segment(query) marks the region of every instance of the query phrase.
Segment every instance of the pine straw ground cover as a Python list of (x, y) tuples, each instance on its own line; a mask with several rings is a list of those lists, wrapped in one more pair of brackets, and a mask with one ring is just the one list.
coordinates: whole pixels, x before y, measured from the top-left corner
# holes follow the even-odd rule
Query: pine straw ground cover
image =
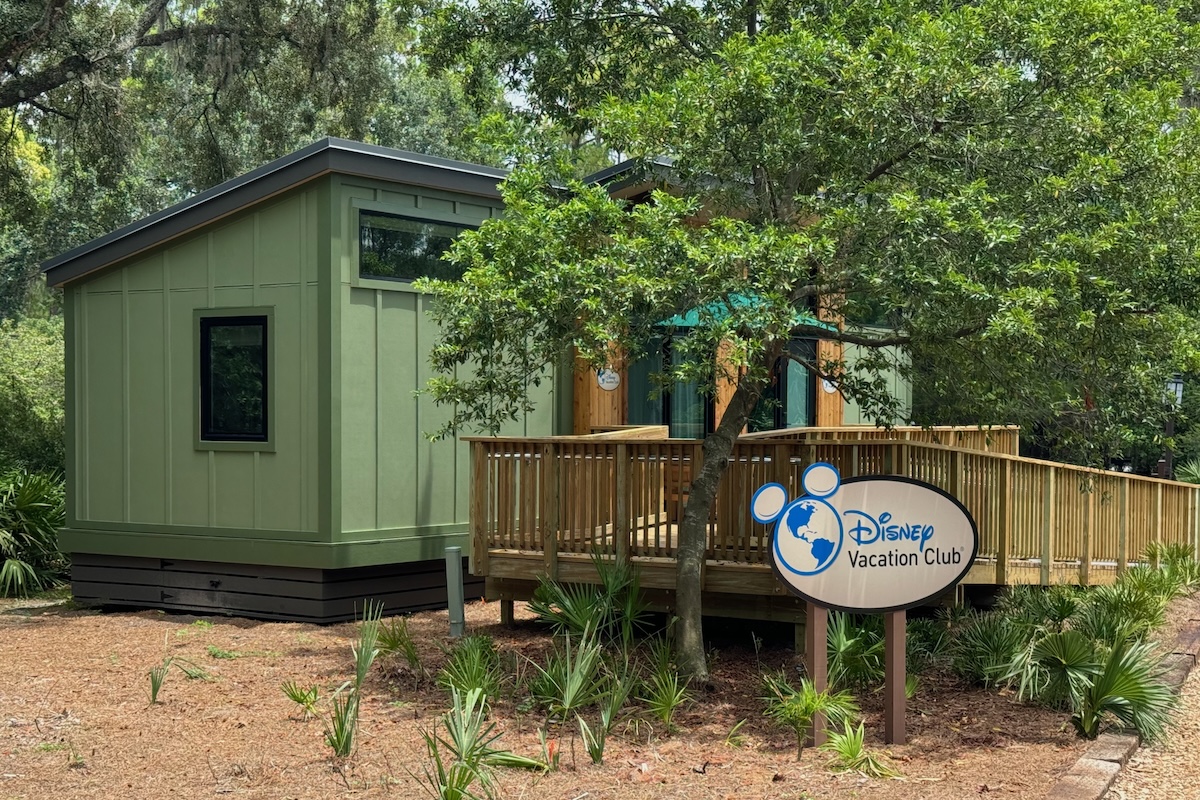
[[(156, 613), (99, 613), (54, 607), (0, 612), (0, 798), (144, 798), (236, 796), (269, 798), (420, 797), (425, 792), (410, 771), (420, 774), (427, 755), (421, 736), (449, 706), (444, 691), (395, 665), (377, 664), (364, 690), (358, 752), (342, 765), (333, 764), (319, 719), (300, 720), (300, 709), (283, 695), (280, 683), (320, 684), (324, 698), (354, 673), (350, 647), (357, 631), (353, 624), (326, 627)], [(576, 800), (651, 798), (978, 798), (1038, 798), (1083, 750), (1061, 714), (1018, 704), (1010, 697), (964, 688), (951, 678), (926, 674), (908, 712), (909, 744), (889, 748), (881, 742), (882, 706), (878, 694), (863, 697), (868, 746), (889, 754), (904, 774), (903, 780), (871, 780), (825, 770), (826, 755), (812, 750), (797, 764), (793, 736), (764, 719), (759, 675), (793, 661), (784, 646), (755, 653), (748, 635), (745, 644), (728, 643), (716, 654), (713, 688), (680, 711), (670, 735), (635, 704), (609, 741), (602, 766), (592, 766), (577, 737), (573, 754), (567, 737), (561, 737), (561, 770), (541, 776), (519, 771), (499, 771), (501, 797)], [(541, 659), (551, 640), (519, 603), (517, 630), (500, 626), (498, 604), (470, 603), (467, 627), (493, 636), (499, 649)], [(543, 751), (536, 732), (542, 719), (501, 698), (491, 714), (503, 735), (498, 745), (535, 758)], [(417, 614), (408, 623), (427, 666), (437, 669), (448, 626), (445, 611)], [(211, 679), (189, 679), (173, 668), (166, 679), (157, 705), (149, 705), (147, 671), (168, 656), (204, 667)], [(732, 740), (729, 732), (745, 718)]]

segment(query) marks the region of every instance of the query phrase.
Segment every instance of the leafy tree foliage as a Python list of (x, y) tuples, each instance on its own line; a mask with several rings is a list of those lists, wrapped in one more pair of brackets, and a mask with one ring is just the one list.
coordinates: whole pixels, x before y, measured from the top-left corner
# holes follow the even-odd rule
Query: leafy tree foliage
[[(700, 633), (700, 575), (710, 510), (730, 449), (782, 357), (833, 381), (875, 419), (892, 422), (901, 410), (886, 389), (887, 347), (939, 358), (940, 369), (913, 374), (962, 414), (979, 413), (985, 421), (1022, 422), (1055, 399), (1059, 413), (1041, 417), (1082, 431), (1075, 443), (1106, 442), (1113, 427), (1161, 417), (1164, 374), (1194, 358), (1198, 293), (1195, 114), (1180, 102), (1195, 63), (1197, 33), (1171, 5), (1115, 0), (994, 0), (955, 5), (914, 0), (764, 5), (600, 3), (580, 13), (571, 5), (484, 0), (436, 11), (442, 39), (465, 55), (486, 47), (542, 108), (642, 161), (651, 183), (663, 175), (653, 159), (668, 156), (671, 189), (633, 207), (570, 179), (561, 162), (532, 147), (505, 187), (506, 216), (462, 237), (451, 258), (468, 270), (461, 284), (431, 284), (445, 336), (433, 359), (445, 376), (431, 385), (435, 398), (456, 408), (452, 424), (497, 424), (523, 410), (525, 390), (573, 344), (591, 365), (604, 365), (617, 351), (636, 357), (663, 320), (693, 308), (700, 322), (676, 347), (666, 381), (734, 379), (737, 388), (693, 478), (678, 545), (681, 661), (691, 675), (706, 677)], [(786, 347), (793, 336), (859, 344), (870, 353), (850, 366), (835, 358), (807, 359)], [(495, 19), (522, 19), (531, 37), (505, 50)], [(861, 304), (888, 309), (885, 328), (855, 326)], [(666, 25), (670, 33), (644, 52), (636, 46), (647, 25)], [(834, 332), (813, 318), (840, 315), (852, 321)], [(619, 49), (628, 81), (606, 68)], [(548, 76), (539, 65), (556, 58), (560, 68)], [(688, 21), (672, 28), (664, 8)]]
[(14, 468), (61, 472), (64, 467), (64, 422), (63, 327), (61, 319), (41, 320), (30, 318), (20, 322), (0, 321), (0, 473)]
[[(12, 316), (27, 301), (37, 262), (330, 134), (476, 161), (490, 159), (466, 135), (478, 120), (456, 77), (430, 75), (419, 62), (397, 56), (409, 36), (388, 0), (332, 0), (320, 4), (294, 0), (17, 0), (0, 0), (0, 315)], [(480, 108), (490, 108), (498, 99), (494, 84), (489, 100), (478, 100)]]

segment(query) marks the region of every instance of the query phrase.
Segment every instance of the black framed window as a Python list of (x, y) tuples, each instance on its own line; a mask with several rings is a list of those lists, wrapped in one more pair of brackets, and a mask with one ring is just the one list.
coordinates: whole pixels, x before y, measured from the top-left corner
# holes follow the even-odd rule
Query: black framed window
[(268, 442), (268, 317), (255, 315), (200, 318), (200, 440), (234, 442)]
[(462, 277), (462, 269), (442, 260), (442, 256), (460, 233), (470, 227), (363, 209), (359, 213), (359, 273), (362, 277), (402, 281), (412, 281), (423, 277), (447, 280), (456, 280)]
[[(776, 364), (771, 385), (766, 389), (752, 413), (746, 427), (751, 432), (812, 426), (815, 419), (815, 391), (816, 379), (806, 367), (794, 360), (785, 358)], [(810, 363), (816, 363), (816, 341), (811, 339), (792, 339), (789, 343), (789, 353)]]
[(651, 375), (669, 370), (672, 360), (672, 340), (668, 337), (653, 340), (642, 357), (630, 365), (628, 372), (628, 414), (630, 425), (667, 425), (669, 438), (701, 439), (715, 428), (715, 402), (712, 396), (701, 391), (697, 383), (679, 381), (662, 388), (657, 397), (651, 397), (654, 391)]

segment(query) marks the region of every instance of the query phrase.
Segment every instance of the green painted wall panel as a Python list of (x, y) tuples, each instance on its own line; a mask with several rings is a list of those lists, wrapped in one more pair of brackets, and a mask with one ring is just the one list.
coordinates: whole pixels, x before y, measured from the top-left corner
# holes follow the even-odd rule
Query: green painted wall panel
[(209, 292), (211, 299), (210, 307), (216, 309), (227, 308), (256, 307), (255, 294), (255, 289), (251, 287), (213, 287)]
[(456, 213), (456, 203), (452, 200), (421, 195), (423, 196), (418, 196), (418, 204), (420, 209), (427, 210), (436, 211), (447, 214), (452, 214)]
[[(319, 478), (321, 403), (326, 391), (322, 385), (320, 367), (321, 353), (330, 351), (329, 336), (319, 342), (319, 290), (315, 284), (301, 284), (303, 298), (301, 306), (304, 310), (300, 328), (299, 344), (302, 357), (300, 361), (302, 394), (305, 399), (300, 408), (300, 438), (297, 443), (297, 453), (301, 475), (301, 500), (297, 505), (302, 511), (301, 531), (317, 531), (319, 526), (321, 493), (328, 490), (328, 482), (323, 486)], [(314, 225), (309, 231), (318, 230)]]
[(378, 482), (378, 517), (375, 523), (381, 528), (400, 528), (416, 525), (418, 462), (413, 456), (413, 444), (421, 435), (417, 415), (418, 399), (413, 393), (418, 365), (417, 344), (411, 334), (411, 322), (416, 317), (418, 295), (411, 292), (395, 292), (379, 291), (377, 295), (381, 306), (378, 321), (378, 337), (381, 362), (387, 367), (378, 371), (380, 396), (385, 399), (388, 412), (379, 419)]
[(277, 284), (294, 284), (298, 281), (297, 268), (302, 262), (301, 238), (298, 234), (302, 229), (304, 208), (302, 203), (281, 203), (270, 206), (256, 215), (257, 227), (255, 242), (255, 279), (259, 286)]
[(374, 291), (343, 287), (342, 296), (348, 298), (343, 309), (342, 326), (343, 345), (342, 358), (343, 389), (342, 394), (342, 530), (373, 529), (376, 525), (376, 483), (374, 467), (377, 455), (377, 401), (384, 402), (376, 393), (376, 312)]
[(125, 269), (126, 289), (131, 292), (140, 292), (144, 291), (159, 292), (163, 291), (163, 263), (164, 257), (162, 251), (151, 255)]
[(457, 213), (465, 217), (477, 219), (481, 221), (492, 217), (492, 209), (490, 206), (474, 204), (465, 202), (458, 202), (455, 208)]
[(272, 416), (271, 425), (279, 443), (294, 443), (294, 451), (285, 444), (282, 451), (260, 453), (256, 463), (257, 508), (254, 529), (269, 526), (283, 530), (305, 530), (304, 503), (296, 501), (306, 490), (304, 483), (305, 460), (301, 455), (301, 447), (305, 445), (310, 451), (315, 441), (315, 428), (305, 429), (303, 422), (306, 415), (315, 416), (315, 409), (305, 406), (313, 402), (310, 393), (304, 390), (303, 378), (307, 356), (301, 345), (306, 333), (301, 310), (302, 295), (306, 287), (297, 284), (261, 287), (257, 290), (255, 306), (274, 307), (273, 319), (276, 347), (286, 352), (295, 347), (298, 358), (275, 358), (272, 385), (277, 400), (271, 404)]
[(176, 244), (165, 251), (169, 264), (168, 280), (171, 289), (207, 289), (209, 285), (209, 244), (207, 235), (199, 235)]
[(395, 205), (400, 208), (416, 209), (417, 199), (416, 194), (389, 191), (380, 189), (376, 198), (381, 202), (387, 203)]
[[(214, 480), (215, 491), (211, 497), (213, 523), (216, 527), (237, 528), (255, 528), (255, 504), (256, 498), (255, 463), (263, 454), (252, 452), (209, 451), (211, 474)], [(270, 528), (280, 527), (271, 523)], [(267, 458), (276, 454), (266, 454)]]
[[(192, 445), (195, 434), (196, 356), (194, 352), (193, 309), (207, 306), (208, 290), (172, 290), (169, 294), (168, 308), (170, 337), (168, 386), (171, 412), (169, 458), (168, 463), (170, 500), (167, 524), (204, 526), (210, 524), (210, 485), (209, 452), (195, 450)], [(175, 256), (172, 252), (169, 261), (168, 279), (173, 287)]]
[[(901, 407), (905, 413), (910, 412), (912, 403), (911, 388), (907, 381), (899, 375), (899, 366), (903, 363), (907, 363), (907, 357), (899, 351), (893, 348), (886, 348), (890, 361), (897, 364), (897, 368), (887, 373), (885, 377), (890, 393), (901, 401)], [(873, 420), (865, 417), (856, 403), (847, 400), (845, 405), (844, 416), (844, 423), (848, 425), (867, 424), (874, 424)], [(847, 345), (845, 349), (845, 358), (847, 365), (851, 368), (863, 354), (863, 349), (856, 345)]]
[(118, 293), (123, 290), (124, 282), (124, 277), (121, 270), (110, 270), (101, 273), (87, 283), (84, 290), (88, 294)]
[[(456, 441), (452, 439), (429, 440), (424, 434), (435, 430), (444, 423), (448, 411), (436, 406), (429, 395), (422, 393), (418, 398), (417, 429), (414, 433), (418, 462), (423, 467), (418, 474), (416, 503), (417, 509), (416, 526), (447, 524), (464, 520), (456, 519), (459, 505), (455, 495), (469, 492), (469, 485), (458, 470)], [(416, 347), (418, 355), (415, 388), (424, 388), (435, 374), (427, 357), (438, 339), (438, 328), (428, 313), (433, 302), (429, 297), (419, 296), (416, 320)]]
[[(130, 292), (126, 304), (128, 382), (131, 390), (128, 394), (128, 421), (131, 433), (126, 442), (128, 457), (127, 489), (130, 521), (152, 523), (165, 521), (167, 517), (167, 497), (163, 455), (167, 447), (167, 401), (164, 356), (166, 338), (164, 334), (163, 293), (159, 292)], [(160, 257), (155, 264), (147, 264), (129, 272), (130, 281), (149, 272), (157, 272), (161, 286), (162, 270)]]
[(87, 294), (85, 298), (87, 332), (82, 338), (85, 355), (83, 379), (88, 385), (88, 402), (83, 411), (89, 438), (83, 449), (84, 459), (82, 463), (86, 484), (86, 512), (89, 519), (116, 521), (124, 519), (125, 428), (126, 412), (124, 405), (125, 373), (122, 355), (124, 346), (123, 305), (122, 294)]
[[(255, 228), (261, 213), (241, 217), (236, 221), (213, 230), (208, 237), (211, 249), (211, 262), (212, 286), (217, 287), (252, 287), (256, 282), (255, 245)], [(249, 301), (244, 303), (235, 301), (228, 304), (251, 305)]]
[(221, 561), (246, 564), (268, 563), (274, 565), (332, 569), (426, 560), (442, 558), (445, 546), (460, 546), (466, 553), (470, 548), (465, 526), (449, 526), (445, 528), (396, 531), (368, 532), (368, 536), (355, 541), (333, 543), (300, 539), (255, 538), (246, 531), (229, 531), (224, 536), (172, 531), (168, 536), (155, 531), (67, 528), (60, 532), (60, 544), (66, 552), (84, 552), (108, 555), (147, 556), (176, 560)]

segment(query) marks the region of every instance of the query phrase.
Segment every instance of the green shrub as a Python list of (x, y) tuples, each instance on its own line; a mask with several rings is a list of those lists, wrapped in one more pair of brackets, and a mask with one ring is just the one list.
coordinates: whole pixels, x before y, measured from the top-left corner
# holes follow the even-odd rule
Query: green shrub
[(677, 708), (690, 699), (686, 680), (680, 676), (669, 640), (661, 638), (652, 642), (651, 655), (651, 673), (645, 685), (643, 699), (653, 714), (665, 724), (669, 734), (673, 729), (673, 718)]
[(1152, 645), (1138, 642), (1121, 641), (1105, 655), (1099, 672), (1080, 695), (1076, 710), (1071, 720), (1080, 736), (1093, 740), (1102, 732), (1104, 724), (1111, 720), (1136, 731), (1146, 740), (1153, 741), (1163, 733), (1177, 699), (1163, 680), (1164, 668)]
[(556, 634), (568, 633), (574, 636), (595, 635), (602, 640), (620, 643), (627, 654), (631, 649), (634, 637), (643, 626), (647, 608), (642, 596), (638, 571), (631, 565), (593, 552), (592, 559), (600, 584), (564, 584), (542, 578), (527, 607), (542, 621), (552, 626)]
[(428, 672), (421, 658), (415, 643), (408, 629), (408, 621), (406, 617), (393, 617), (385, 624), (381, 624), (378, 631), (378, 646), (381, 656), (401, 655), (412, 671), (422, 679), (428, 677)]
[(1164, 622), (1166, 609), (1169, 599), (1134, 582), (1119, 580), (1117, 584), (1092, 588), (1070, 622), (1071, 627), (1087, 637), (1110, 648), (1127, 640), (1141, 640)]
[(64, 355), (62, 318), (46, 320), (29, 318), (20, 321), (0, 320), (0, 469), (20, 468), (36, 472), (41, 471), (60, 472), (65, 468)]
[(806, 739), (815, 717), (819, 714), (824, 715), (831, 726), (840, 727), (847, 724), (859, 714), (859, 708), (851, 694), (845, 691), (833, 692), (828, 691), (818, 692), (810, 680), (803, 678), (798, 689), (793, 687), (783, 674), (763, 675), (765, 714), (781, 725), (788, 728), (797, 736), (797, 760), (801, 759)]
[(1013, 625), (1006, 616), (1000, 613), (978, 614), (969, 622), (962, 626), (953, 642), (951, 664), (955, 673), (968, 682), (985, 686), (994, 686), (1002, 684), (1010, 673), (1012, 663), (1029, 644), (1028, 631), (1019, 626)]
[(496, 797), (496, 789), (491, 767), (521, 768), (545, 772), (548, 764), (493, 747), (502, 734), (495, 732), (495, 725), (486, 721), (487, 698), (477, 689), (460, 695), (455, 689), (452, 693), (450, 710), (439, 720), (446, 734), (440, 734), (436, 724), (432, 732), (422, 732), (429, 760), (422, 777), (409, 770), (410, 775), (420, 781), (424, 790), (438, 800), (467, 800), (479, 797), (472, 789), (478, 783), (484, 797)]
[(1079, 699), (1101, 669), (1102, 661), (1094, 642), (1074, 629), (1049, 633), (1032, 641), (1028, 647), (1015, 658), (1007, 678), (1017, 684), (1020, 699), (1036, 701), (1053, 708), (1070, 709), (1077, 707)]
[(882, 630), (882, 617), (876, 615), (860, 617), (836, 611), (829, 614), (827, 630), (828, 680), (831, 687), (842, 689), (858, 689), (881, 682), (884, 677), (884, 640)]
[(1200, 457), (1194, 457), (1175, 466), (1175, 479), (1179, 481), (1194, 484), (1200, 484)]
[(601, 699), (605, 686), (601, 671), (603, 652), (601, 644), (592, 636), (582, 636), (573, 650), (572, 639), (568, 634), (561, 648), (557, 647), (552, 651), (545, 667), (531, 661), (538, 674), (531, 683), (530, 690), (535, 699), (547, 708), (550, 714), (564, 721), (579, 710), (595, 703)]
[(830, 753), (834, 756), (830, 765), (835, 772), (853, 771), (869, 778), (886, 778), (899, 777), (900, 773), (875, 754), (865, 749), (864, 742), (865, 738), (864, 725), (860, 722), (856, 729), (846, 722), (841, 733), (834, 730), (828, 731), (828, 741), (818, 749)]
[(1200, 563), (1197, 559), (1194, 549), (1190, 544), (1177, 543), (1169, 545), (1162, 546), (1158, 555), (1158, 560), (1163, 570), (1171, 574), (1173, 582), (1177, 583), (1185, 594), (1200, 589)]
[(1056, 586), (1046, 589), (1039, 586), (1015, 585), (1007, 588), (999, 598), (996, 605), (996, 612), (1005, 618), (1009, 624), (1024, 629), (1032, 637), (1041, 632), (1054, 632), (1063, 630), (1069, 620), (1078, 610), (1083, 597), (1079, 590), (1070, 586)]
[(939, 620), (924, 618), (915, 618), (907, 620), (906, 631), (906, 661), (909, 672), (920, 673), (932, 662), (947, 652), (951, 641), (949, 631), (945, 623)]
[(68, 566), (67, 558), (59, 551), (57, 543), (58, 529), (65, 523), (65, 491), (63, 482), (57, 474), (11, 471), (0, 476), (0, 596), (22, 596), (54, 586), (66, 577)]
[(503, 673), (500, 658), (492, 639), (488, 636), (478, 634), (461, 638), (450, 652), (447, 662), (438, 677), (438, 684), (449, 693), (457, 692), (464, 697), (473, 690), (479, 690), (486, 700), (498, 696)]

